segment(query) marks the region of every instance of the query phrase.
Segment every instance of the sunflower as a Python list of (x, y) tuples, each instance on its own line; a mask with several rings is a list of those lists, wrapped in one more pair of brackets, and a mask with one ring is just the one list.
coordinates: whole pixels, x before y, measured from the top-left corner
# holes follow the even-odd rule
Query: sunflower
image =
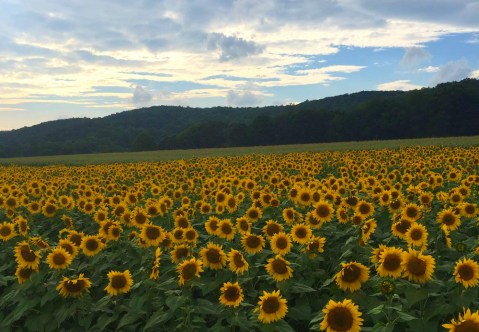
[(147, 224), (142, 227), (142, 232), (141, 230), (140, 236), (148, 246), (158, 246), (160, 242), (164, 239), (165, 233), (165, 232), (162, 227), (151, 224)]
[(68, 230), (68, 234), (67, 239), (71, 241), (75, 246), (80, 247), (81, 245), (84, 234), (83, 232), (79, 232), (74, 230)]
[(208, 234), (212, 235), (216, 235), (217, 234), (218, 226), (221, 220), (218, 217), (212, 216), (208, 218), (208, 219), (205, 223), (205, 228)]
[(189, 228), (185, 229), (184, 235), (185, 241), (191, 244), (194, 244), (196, 241), (198, 237), (198, 232), (192, 227), (187, 227)]
[(326, 330), (326, 332), (337, 332), (341, 331), (348, 332), (360, 332), (363, 319), (359, 317), (363, 314), (359, 311), (358, 306), (353, 303), (350, 299), (345, 299), (341, 302), (337, 302), (333, 300), (330, 300), (323, 309), (324, 317), (320, 325), (321, 330)]
[(328, 202), (324, 200), (320, 200), (314, 207), (313, 214), (318, 221), (323, 222), (328, 222), (332, 220), (334, 214), (334, 210), (333, 205)]
[(170, 253), (172, 263), (178, 264), (181, 260), (190, 256), (190, 247), (185, 245), (175, 245), (173, 249)]
[(263, 250), (264, 246), (264, 238), (260, 235), (251, 234), (247, 234), (242, 236), (241, 241), (243, 247), (246, 252), (250, 254), (255, 254)]
[(478, 215), (479, 211), (478, 212), (477, 204), (469, 203), (462, 203), (460, 207), (460, 212), (463, 217), (470, 218), (474, 218)]
[(91, 287), (91, 283), (89, 279), (84, 277), (83, 272), (76, 278), (71, 279), (67, 277), (63, 277), (63, 278), (58, 284), (56, 288), (60, 295), (66, 298), (71, 297), (80, 297)]
[(411, 249), (409, 251), (402, 254), (403, 275), (411, 281), (419, 282), (420, 283), (424, 283), (431, 279), (435, 268), (435, 259), (429, 255), (425, 255), (418, 251)]
[(373, 215), (374, 213), (374, 206), (370, 203), (363, 200), (360, 200), (356, 206), (355, 208), (355, 212), (362, 216), (364, 218), (366, 218)]
[(428, 235), (427, 229), (424, 225), (416, 223), (413, 223), (413, 224), (406, 233), (406, 240), (410, 246), (414, 246), (419, 247), (425, 249), (427, 245)]
[(83, 253), (87, 256), (94, 256), (97, 254), (104, 248), (105, 244), (102, 242), (100, 237), (96, 235), (86, 235), (88, 236), (83, 236), (82, 241), (80, 247), (83, 251)]
[(479, 311), (472, 312), (469, 308), (466, 310), (464, 309), (463, 315), (459, 314), (459, 317), (457, 321), (453, 318), (450, 323), (443, 324), (442, 327), (449, 329), (448, 332), (464, 332), (469, 331), (474, 332), (479, 331)]
[(222, 269), (226, 265), (227, 261), (227, 257), (222, 248), (222, 246), (209, 242), (206, 247), (200, 250), (200, 255), (202, 259), (204, 266), (215, 270)]
[(184, 261), (177, 267), (177, 271), (179, 276), (179, 284), (180, 286), (184, 284), (186, 282), (191, 280), (195, 277), (200, 277), (200, 273), (203, 272), (202, 266), (202, 262), (193, 257), (193, 258)]
[(220, 303), (228, 307), (238, 307), (244, 298), (243, 291), (238, 282), (233, 283), (229, 282), (225, 282), (220, 290), (221, 294), (219, 298)]
[(154, 261), (149, 277), (152, 280), (157, 280), (159, 276), (159, 274), (160, 258), (162, 253), (160, 248), (156, 248), (155, 253), (155, 257)]
[(258, 321), (268, 324), (282, 319), (285, 317), (288, 311), (287, 300), (281, 297), (279, 289), (270, 293), (263, 290), (263, 295), (259, 297), (258, 307), (254, 310), (257, 312), (259, 311)]
[(236, 219), (236, 226), (240, 234), (248, 234), (251, 230), (251, 225), (250, 221), (246, 218), (244, 217), (240, 217)]
[(292, 268), (290, 267), (290, 263), (281, 256), (276, 254), (276, 257), (268, 259), (267, 263), (265, 266), (265, 268), (268, 273), (275, 281), (280, 282), (289, 279), (293, 276), (292, 272), (293, 272)]
[[(16, 218), (15, 222), (17, 225), (18, 229), (18, 233), (25, 237), (26, 237), (30, 229), (29, 224), (28, 226), (28, 221), (22, 217), (17, 217), (19, 218)], [(0, 227), (0, 239), (1, 237), (1, 225)]]
[(369, 279), (369, 270), (367, 267), (360, 263), (352, 261), (348, 263), (341, 263), (342, 269), (335, 276), (335, 280), (339, 288), (343, 290), (348, 290), (352, 292), (360, 289), (361, 285)]
[(391, 225), (391, 230), (393, 235), (398, 237), (404, 240), (407, 238), (406, 234), (410, 227), (412, 226), (413, 222), (407, 219), (401, 219), (400, 221), (396, 222)]
[(51, 202), (46, 202), (46, 203), (42, 208), (42, 212), (44, 216), (49, 218), (53, 217), (58, 209), (58, 207), (55, 203)]
[(450, 208), (449, 209), (445, 209), (438, 213), (436, 221), (442, 226), (446, 227), (450, 230), (454, 230), (458, 228), (461, 224), (460, 215), (456, 214), (454, 209)]
[(284, 232), (279, 232), (272, 236), (270, 240), (270, 245), (271, 249), (275, 254), (284, 255), (285, 255), (291, 251), (292, 245), (291, 239), (289, 234), (287, 234)]
[(291, 224), (296, 222), (300, 222), (302, 218), (300, 214), (293, 208), (286, 208), (282, 210), (282, 216), (284, 220), (287, 224)]
[(133, 284), (133, 280), (131, 274), (129, 270), (126, 270), (122, 272), (116, 271), (110, 271), (107, 275), (109, 279), (109, 283), (104, 290), (109, 294), (113, 296), (129, 292)]
[(377, 227), (377, 222), (373, 219), (369, 219), (365, 221), (364, 221), (361, 227), (362, 237), (361, 237), (364, 242), (367, 242), (372, 234), (374, 233)]
[(20, 266), (21, 265), (17, 266), (16, 272), (15, 274), (17, 278), (17, 280), (19, 284), (23, 284), (24, 283), (30, 279), (32, 274), (36, 272), (38, 272), (38, 267), (35, 269), (33, 269), (28, 267)]
[(403, 207), (401, 214), (403, 218), (413, 221), (417, 221), (421, 216), (421, 211), (418, 205), (414, 203), (409, 203)]
[(72, 257), (73, 258), (77, 256), (79, 250), (77, 246), (71, 241), (67, 239), (60, 239), (58, 243), (58, 247), (60, 247), (66, 250)]
[(257, 207), (253, 206), (246, 211), (244, 218), (245, 217), (248, 221), (253, 222), (255, 222), (259, 220), (262, 216), (262, 210)]
[(292, 228), (290, 233), (293, 241), (300, 244), (306, 244), (309, 242), (312, 235), (312, 231), (310, 227), (304, 224), (297, 224), (292, 227)]
[(320, 253), (324, 252), (324, 246), (326, 242), (326, 238), (322, 237), (312, 236), (306, 246), (301, 250), (309, 254), (309, 258), (313, 258), (317, 256)]
[(378, 244), (380, 245), (376, 248), (374, 248), (372, 252), (372, 256), (370, 258), (371, 262), (376, 264), (380, 262), (380, 257), (382, 253), (387, 247), (387, 246), (383, 244)]
[(40, 257), (39, 253), (31, 249), (27, 241), (20, 241), (15, 247), (14, 251), (17, 262), (19, 266), (29, 268), (33, 270), (37, 270), (39, 266), (40, 262)]
[(51, 269), (64, 269), (70, 265), (73, 259), (69, 252), (62, 247), (56, 247), (49, 253), (46, 259), (46, 260), (48, 264)]
[(283, 225), (282, 225), (277, 222), (273, 220), (268, 220), (262, 229), (263, 234), (268, 238), (266, 239), (270, 239), (277, 233), (282, 232), (284, 228)]
[(0, 224), (0, 240), (7, 241), (14, 237), (15, 237), (15, 224), (6, 222), (2, 222), (4, 223)]
[(229, 266), (230, 270), (238, 275), (242, 274), (246, 271), (248, 270), (249, 266), (248, 262), (246, 260), (243, 256), (242, 253), (237, 250), (233, 249), (231, 249), (231, 250), (228, 254), (228, 258)]
[(455, 278), (456, 283), (462, 283), (465, 288), (478, 286), (479, 280), (479, 265), (475, 260), (463, 258), (465, 259), (457, 261), (453, 274)]
[(401, 275), (403, 270), (402, 261), (402, 257), (403, 250), (399, 248), (393, 247), (386, 247), (381, 251), (379, 264), (376, 268), (378, 275), (382, 277), (386, 277), (399, 278)]
[(222, 238), (227, 240), (231, 240), (234, 238), (236, 231), (230, 219), (223, 219), (218, 223), (217, 235)]

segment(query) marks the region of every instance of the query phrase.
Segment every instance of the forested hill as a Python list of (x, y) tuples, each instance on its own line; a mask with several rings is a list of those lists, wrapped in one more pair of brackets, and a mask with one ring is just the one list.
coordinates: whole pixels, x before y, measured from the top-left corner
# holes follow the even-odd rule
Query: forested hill
[(0, 133), (0, 157), (150, 150), (165, 149), (288, 144), (360, 140), (477, 135), (479, 131), (479, 80), (466, 79), (460, 82), (444, 83), (432, 88), (402, 92), (367, 91), (310, 101), (294, 105), (247, 108), (216, 107), (210, 108), (198, 108), (167, 106), (158, 106), (122, 112), (105, 117), (92, 119), (82, 118), (52, 121), (33, 126)]

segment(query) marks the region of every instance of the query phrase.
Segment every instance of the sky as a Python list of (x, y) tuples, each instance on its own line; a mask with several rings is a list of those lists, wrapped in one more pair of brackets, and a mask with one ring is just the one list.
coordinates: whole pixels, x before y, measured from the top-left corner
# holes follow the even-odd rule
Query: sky
[(366, 90), (408, 90), (434, 86), (440, 83), (479, 77), (479, 0), (167, 0), (47, 0), (0, 0), (0, 130), (10, 130), (53, 120), (82, 117), (101, 117), (126, 110), (157, 105), (176, 105), (193, 107), (282, 105)]

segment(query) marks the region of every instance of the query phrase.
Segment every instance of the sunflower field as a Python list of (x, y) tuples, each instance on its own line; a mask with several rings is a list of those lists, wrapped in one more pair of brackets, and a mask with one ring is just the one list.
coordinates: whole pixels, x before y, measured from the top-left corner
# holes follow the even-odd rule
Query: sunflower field
[(77, 166), (0, 166), (0, 330), (5, 331), (281, 331), (479, 331), (479, 147), (417, 147), (393, 149), (311, 153), (259, 154), (231, 157), (197, 158), (159, 162), (120, 163)]

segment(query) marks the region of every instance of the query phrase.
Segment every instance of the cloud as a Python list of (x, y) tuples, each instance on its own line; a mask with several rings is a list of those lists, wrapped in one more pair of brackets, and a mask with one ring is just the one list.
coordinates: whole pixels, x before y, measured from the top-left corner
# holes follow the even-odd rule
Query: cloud
[(422, 63), (429, 60), (431, 57), (430, 53), (426, 51), (423, 47), (410, 47), (406, 49), (405, 53), (400, 61), (400, 65), (405, 68), (412, 68), (416, 67)]
[(254, 55), (261, 53), (264, 49), (264, 47), (259, 45), (252, 41), (248, 41), (242, 38), (233, 36), (227, 36), (221, 33), (213, 33), (208, 36), (207, 45), (208, 50), (218, 50), (221, 52), (220, 57), (220, 61), (228, 61), (249, 56)]
[(448, 82), (453, 81), (458, 81), (468, 77), (471, 74), (472, 70), (469, 66), (468, 62), (463, 59), (455, 61), (452, 61), (443, 66), (441, 66), (431, 81), (431, 85), (435, 86), (440, 83)]
[(139, 107), (143, 107), (148, 106), (153, 99), (153, 94), (149, 92), (143, 87), (139, 85), (137, 85), (134, 90), (132, 100), (134, 105)]
[(420, 68), (419, 67), (418, 72), (433, 73), (438, 72), (440, 68), (439, 67), (431, 66), (427, 66), (429, 67)]
[(410, 84), (410, 80), (399, 80), (380, 84), (377, 86), (377, 90), (386, 91), (398, 91), (396, 90), (406, 91), (423, 88), (422, 87), (422, 86), (411, 83)]
[(474, 70), (476, 71), (471, 72), (470, 77), (471, 78), (479, 79), (479, 70)]
[(228, 90), (226, 97), (226, 104), (229, 106), (236, 106), (240, 107), (251, 106), (258, 106), (263, 102), (265, 98), (265, 94), (261, 91), (259, 86), (252, 82), (247, 82), (247, 83), (239, 85), (236, 90)]

